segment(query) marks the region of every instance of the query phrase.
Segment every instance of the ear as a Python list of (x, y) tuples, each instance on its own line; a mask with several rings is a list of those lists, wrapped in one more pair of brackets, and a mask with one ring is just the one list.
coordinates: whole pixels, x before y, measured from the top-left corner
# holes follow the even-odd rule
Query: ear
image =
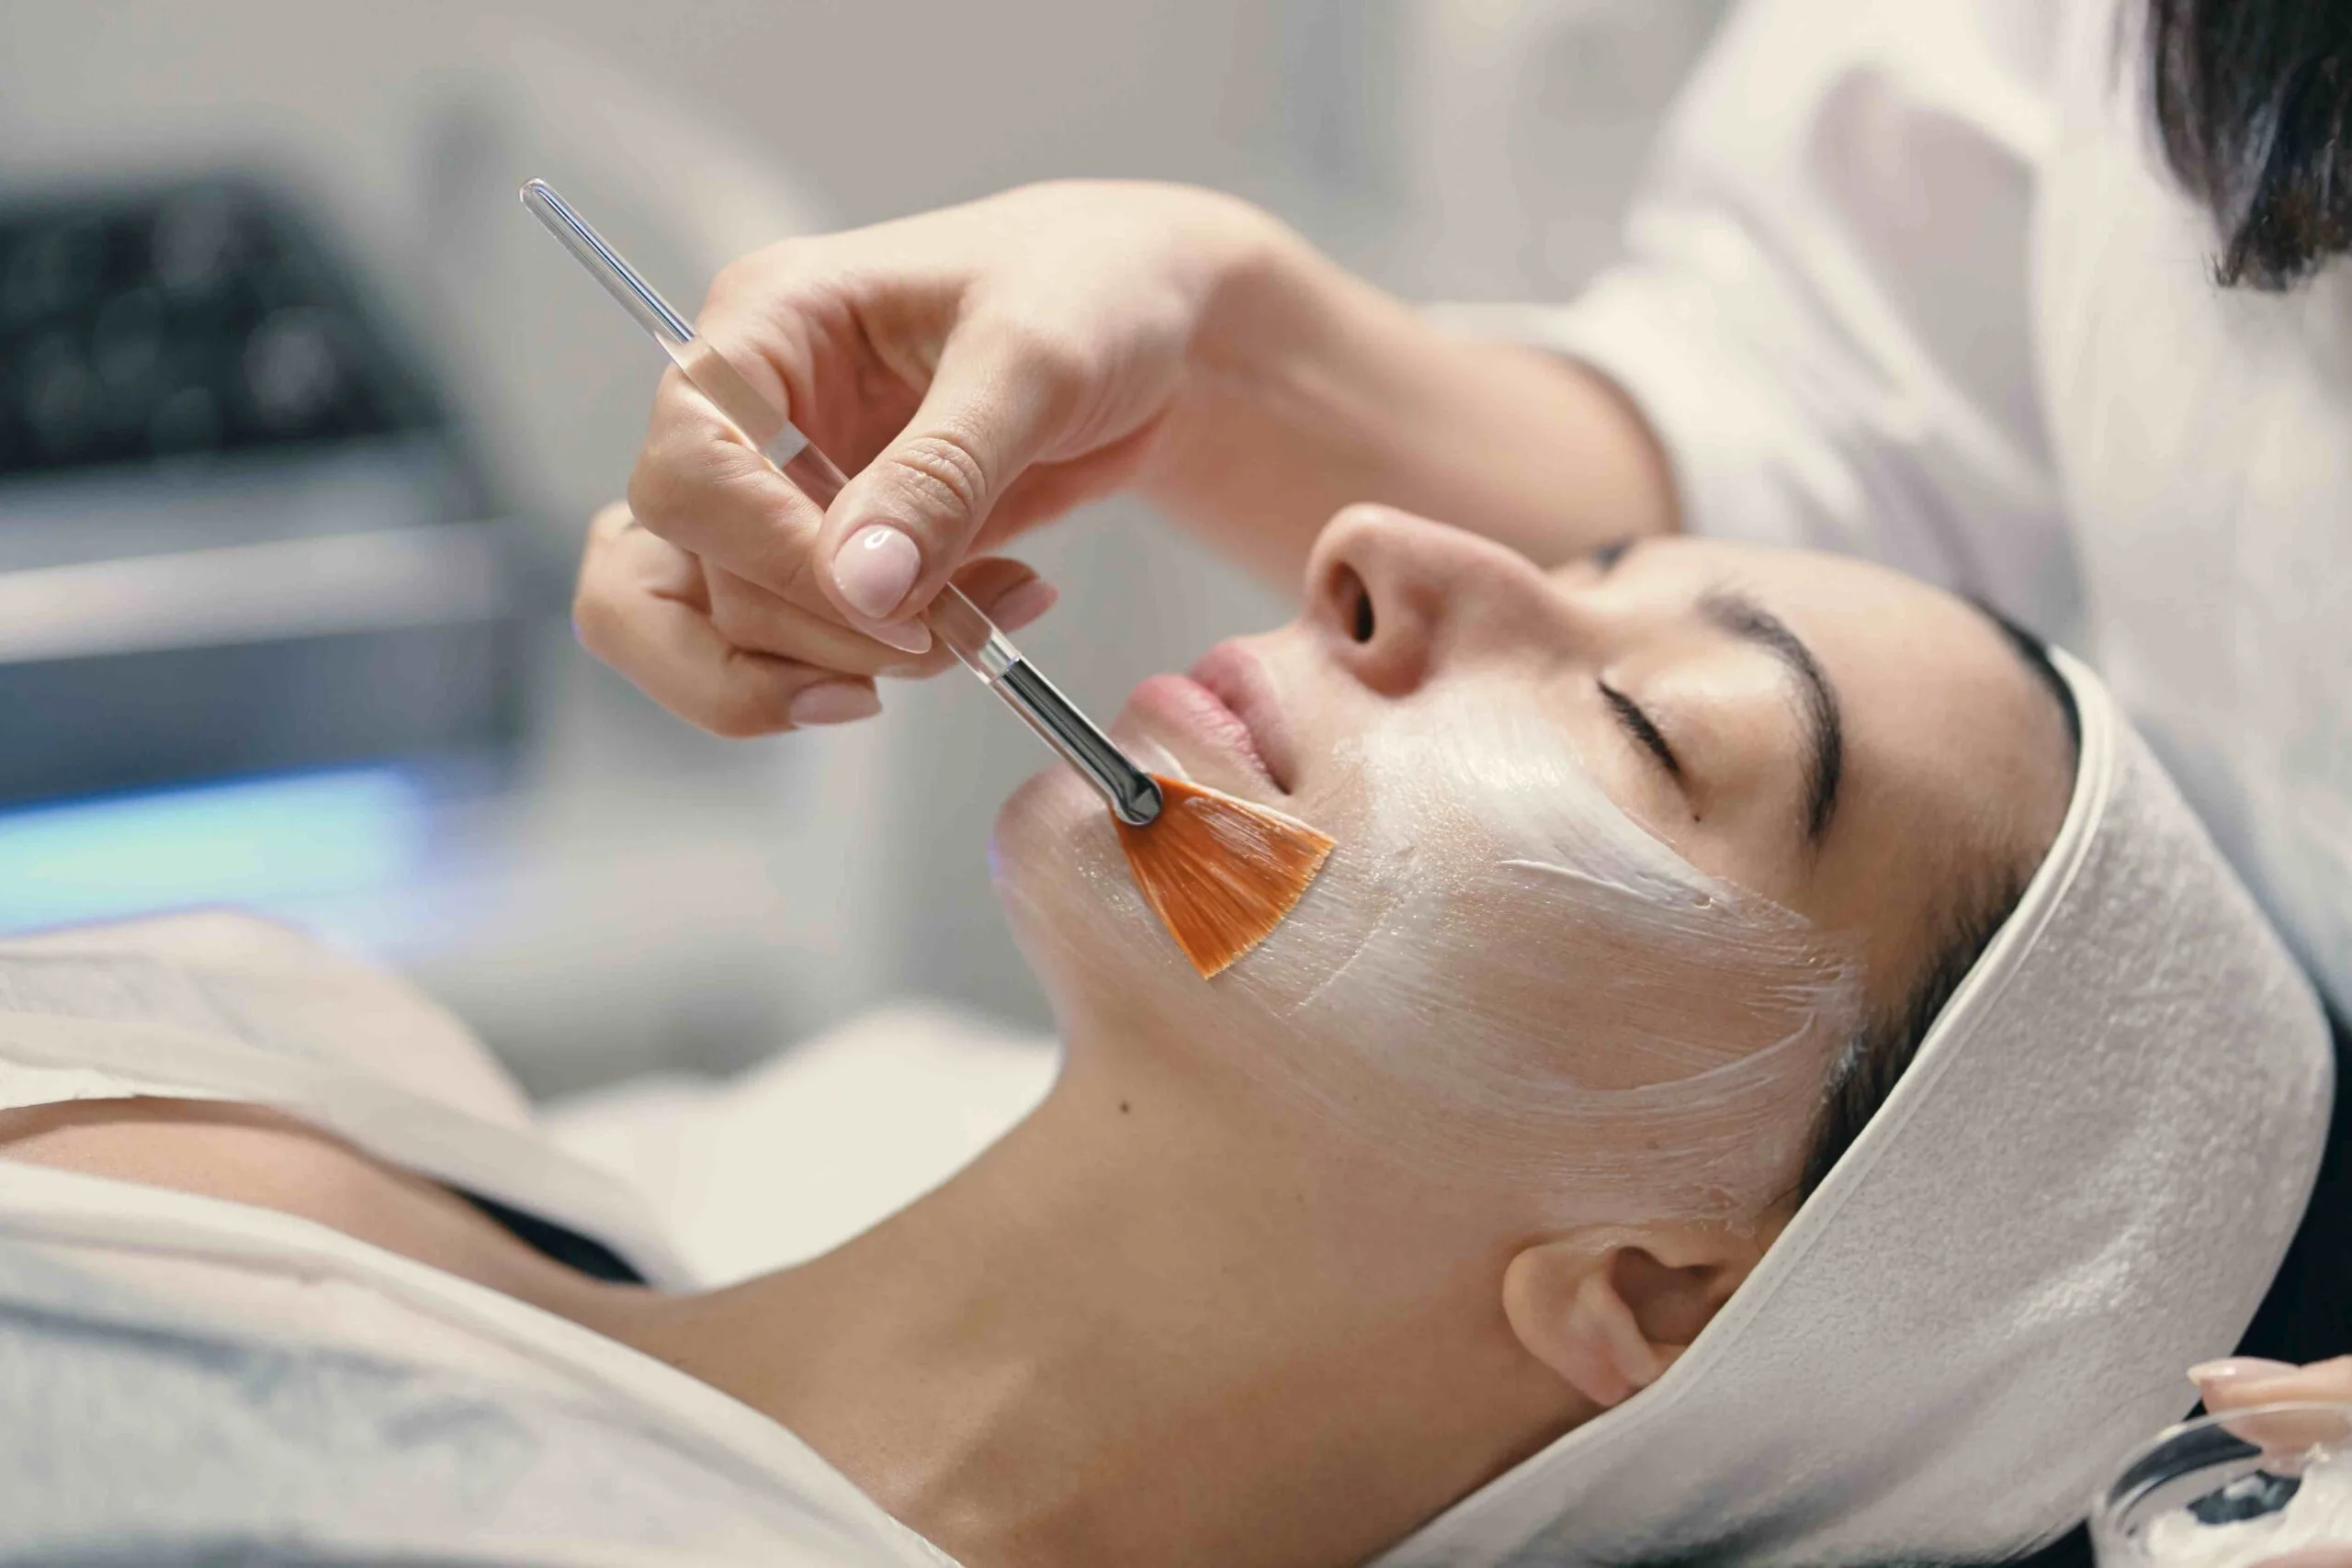
[(1513, 1256), (1501, 1282), (1503, 1312), (1521, 1345), (1580, 1394), (1602, 1408), (1613, 1407), (1649, 1385), (1684, 1350), (1750, 1273), (1781, 1227), (1777, 1219), (1750, 1229), (1718, 1226), (1649, 1227), (1637, 1232), (1588, 1232), (1535, 1242)]

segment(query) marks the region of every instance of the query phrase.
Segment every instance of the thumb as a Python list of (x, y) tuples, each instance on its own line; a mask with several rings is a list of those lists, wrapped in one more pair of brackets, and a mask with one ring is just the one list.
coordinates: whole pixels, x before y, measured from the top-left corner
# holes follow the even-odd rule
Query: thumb
[(856, 623), (899, 621), (920, 611), (959, 565), (996, 502), (1040, 453), (1061, 437), (1079, 399), (1082, 378), (1070, 355), (1047, 351), (1031, 334), (974, 325), (962, 326), (949, 337), (921, 406), (897, 439), (847, 485), (830, 508), (815, 552), (825, 568), (816, 575), (828, 596)]

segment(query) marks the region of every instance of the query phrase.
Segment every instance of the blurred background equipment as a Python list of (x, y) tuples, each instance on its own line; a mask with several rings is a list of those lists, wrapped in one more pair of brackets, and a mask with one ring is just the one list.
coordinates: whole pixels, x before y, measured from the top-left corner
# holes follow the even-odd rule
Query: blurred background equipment
[(518, 694), (500, 628), (510, 609), (484, 481), (435, 396), (316, 233), (287, 203), (250, 181), (193, 178), (154, 186), (46, 192), (0, 206), (0, 707), (15, 741), (0, 750), (0, 804), (392, 757), (492, 753), (504, 738)]
[[(995, 912), (983, 847), (996, 805), (1043, 757), (1026, 735), (942, 683), (888, 690), (879, 722), (774, 742), (718, 743), (660, 712), (571, 645), (568, 582), (588, 512), (623, 489), (654, 380), (640, 344), (514, 204), (522, 177), (546, 174), (684, 305), (729, 256), (782, 235), (880, 220), (1043, 177), (1111, 175), (1195, 180), (1261, 200), (1375, 280), (1418, 298), (1559, 298), (1604, 258), (1657, 116), (1724, 0), (926, 0), (646, 6), (610, 0), (418, 0), (377, 6), (270, 0), (17, 0), (0, 9), (0, 914), (7, 930), (224, 898), (281, 914), (400, 965), (456, 1008), (543, 1094), (652, 1067), (731, 1068), (879, 1001), (927, 994), (1034, 1028), (1047, 1023)], [(1021, 548), (1063, 592), (1062, 605), (1022, 639), (1090, 708), (1111, 712), (1136, 679), (1288, 614), (1283, 601), (1114, 502)], [(944, 805), (937, 784), (948, 757), (968, 787)]]

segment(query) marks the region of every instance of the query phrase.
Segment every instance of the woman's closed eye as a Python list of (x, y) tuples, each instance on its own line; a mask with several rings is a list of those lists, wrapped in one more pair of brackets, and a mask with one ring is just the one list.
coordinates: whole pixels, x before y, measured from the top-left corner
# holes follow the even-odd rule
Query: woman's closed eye
[(1685, 781), (1685, 773), (1680, 761), (1662, 733), (1640, 705), (1604, 679), (1596, 677), (1596, 683), (1599, 690), (1632, 739), (1650, 753), (1679, 785)]
[(1587, 558), (1600, 574), (1605, 576), (1618, 565), (1638, 542), (1637, 536), (1628, 536), (1596, 547), (1589, 552)]

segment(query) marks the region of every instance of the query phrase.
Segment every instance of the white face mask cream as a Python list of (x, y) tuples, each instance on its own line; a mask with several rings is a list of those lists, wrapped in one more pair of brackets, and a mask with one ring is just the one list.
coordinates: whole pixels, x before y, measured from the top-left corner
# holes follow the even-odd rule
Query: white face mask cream
[(1175, 984), (1106, 956), (1108, 942), (1151, 943), (1148, 913), (1087, 840), (1085, 902), (1051, 897), (1046, 868), (1020, 863), (1001, 868), (1008, 906), (1050, 981), (1065, 973), (1063, 948), (1086, 954), (1085, 983), (1150, 987), (1152, 1017), (1230, 1056), (1264, 1083), (1434, 1180), (1510, 1187), (1558, 1223), (1631, 1223), (1670, 1215), (1742, 1218), (1793, 1181), (1832, 1055), (1859, 1020), (1860, 959), (1778, 904), (1701, 874), (1611, 803), (1549, 720), (1512, 711), (1506, 688), (1451, 696), (1350, 742), (1301, 813), (1340, 840), (1323, 875), (1273, 936), (1214, 982)]

